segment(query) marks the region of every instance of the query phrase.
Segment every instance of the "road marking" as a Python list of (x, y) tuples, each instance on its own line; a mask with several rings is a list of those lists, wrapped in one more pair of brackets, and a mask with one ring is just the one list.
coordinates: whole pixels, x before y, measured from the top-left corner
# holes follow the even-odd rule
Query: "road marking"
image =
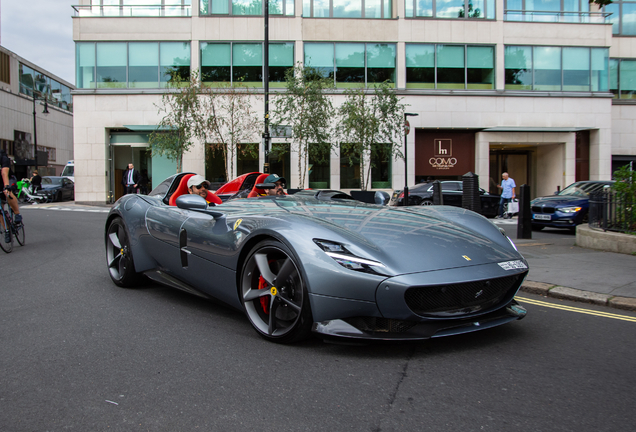
[(515, 299), (521, 302), (557, 309), (591, 315), (615, 319), (627, 321), (632, 322), (636, 322), (636, 317), (633, 317), (604, 312), (590, 310), (568, 306), (555, 304), (531, 299), (522, 297), (515, 297)]

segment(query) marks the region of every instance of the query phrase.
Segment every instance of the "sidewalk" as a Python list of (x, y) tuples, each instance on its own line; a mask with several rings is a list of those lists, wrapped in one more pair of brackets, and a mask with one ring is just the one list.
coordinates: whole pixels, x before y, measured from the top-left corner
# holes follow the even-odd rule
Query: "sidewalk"
[[(575, 235), (563, 233), (557, 230), (533, 232), (533, 239), (519, 239), (507, 232), (529, 263), (530, 271), (520, 290), (557, 298), (604, 305), (616, 308), (636, 311), (636, 256), (624, 254), (599, 251), (575, 246)], [(516, 234), (516, 218), (507, 222), (497, 223), (499, 225), (507, 225), (510, 230), (513, 226)]]
[[(507, 220), (495, 220), (496, 224), (507, 229), (508, 234), (529, 263), (530, 273), (522, 285), (521, 291), (562, 299), (603, 305), (615, 308), (636, 311), (636, 256), (582, 248), (575, 245), (575, 236), (558, 231), (533, 232), (533, 239), (516, 239), (517, 218)], [(43, 204), (24, 207), (31, 209), (45, 209), (66, 211), (109, 212), (110, 205), (97, 206), (79, 205), (72, 202), (67, 202)]]

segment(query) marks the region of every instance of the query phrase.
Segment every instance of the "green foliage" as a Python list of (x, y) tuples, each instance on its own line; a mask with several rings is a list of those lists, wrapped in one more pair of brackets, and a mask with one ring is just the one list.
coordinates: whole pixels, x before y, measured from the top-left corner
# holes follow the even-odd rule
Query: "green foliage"
[(291, 136), (286, 138), (290, 144), (290, 150), (298, 152), (298, 170), (299, 174), (298, 187), (305, 188), (308, 171), (308, 157), (320, 157), (327, 150), (331, 151), (332, 146), (331, 139), (332, 129), (335, 113), (331, 100), (324, 92), (329, 88), (333, 88), (333, 81), (324, 79), (316, 69), (309, 67), (303, 67), (299, 62), (293, 69), (289, 69), (285, 74), (286, 84), (286, 92), (278, 94), (274, 99), (273, 104), (274, 108), (271, 112), (271, 124), (274, 129), (289, 125), (291, 129)]
[(152, 154), (164, 156), (177, 163), (177, 173), (182, 172), (182, 164), (183, 154), (192, 147), (195, 138), (201, 135), (201, 106), (199, 98), (199, 86), (198, 71), (193, 71), (188, 81), (183, 80), (179, 73), (174, 73), (167, 86), (167, 91), (162, 97), (162, 106), (157, 105), (160, 115), (164, 114), (157, 130), (151, 133), (149, 140)]
[(253, 92), (246, 86), (238, 83), (233, 84), (224, 83), (218, 88), (211, 88), (207, 87), (203, 89), (204, 96), (201, 103), (202, 113), (202, 136), (205, 142), (213, 149), (218, 149), (223, 151), (226, 179), (234, 178), (234, 164), (235, 156), (239, 153), (258, 158), (258, 145), (245, 146), (240, 144), (254, 143), (257, 139), (257, 132), (261, 124), (252, 108), (250, 101)]
[(389, 82), (379, 84), (371, 90), (357, 89), (347, 89), (345, 92), (346, 100), (338, 109), (339, 121), (337, 132), (343, 152), (349, 155), (349, 162), (351, 166), (359, 160), (360, 166), (361, 189), (366, 190), (369, 185), (373, 164), (364, 165), (369, 158), (372, 149), (384, 148), (384, 157), (388, 159), (394, 156), (404, 158), (401, 149), (404, 130), (404, 106)]
[(617, 204), (616, 213), (620, 222), (627, 230), (632, 232), (636, 231), (636, 171), (632, 170), (630, 165), (625, 165), (614, 172), (613, 177), (616, 182), (612, 185), (612, 189), (616, 192), (617, 198)]

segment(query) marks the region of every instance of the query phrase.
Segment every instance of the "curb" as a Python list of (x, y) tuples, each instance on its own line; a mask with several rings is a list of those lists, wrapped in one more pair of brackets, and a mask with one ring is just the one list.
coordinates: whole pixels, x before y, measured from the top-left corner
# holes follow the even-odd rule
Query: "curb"
[(623, 310), (636, 311), (636, 298), (615, 296), (587, 291), (545, 283), (529, 281), (524, 281), (520, 287), (520, 291), (559, 299), (575, 301), (605, 306)]

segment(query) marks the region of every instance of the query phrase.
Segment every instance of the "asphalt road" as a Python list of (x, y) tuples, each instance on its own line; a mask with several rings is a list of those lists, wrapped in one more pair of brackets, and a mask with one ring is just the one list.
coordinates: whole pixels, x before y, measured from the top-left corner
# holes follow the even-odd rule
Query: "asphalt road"
[[(106, 270), (103, 242), (104, 213), (69, 212), (25, 209), (27, 245), (0, 256), (0, 431), (368, 431), (626, 431), (634, 428), (636, 314), (598, 307), (556, 301), (520, 294), (529, 313), (523, 321), (471, 334), (417, 343), (356, 346), (328, 344), (316, 339), (292, 346), (275, 345), (260, 338), (241, 313), (178, 291), (151, 284), (140, 290), (125, 290), (112, 285)], [(572, 310), (555, 309), (551, 305), (576, 307)]]

